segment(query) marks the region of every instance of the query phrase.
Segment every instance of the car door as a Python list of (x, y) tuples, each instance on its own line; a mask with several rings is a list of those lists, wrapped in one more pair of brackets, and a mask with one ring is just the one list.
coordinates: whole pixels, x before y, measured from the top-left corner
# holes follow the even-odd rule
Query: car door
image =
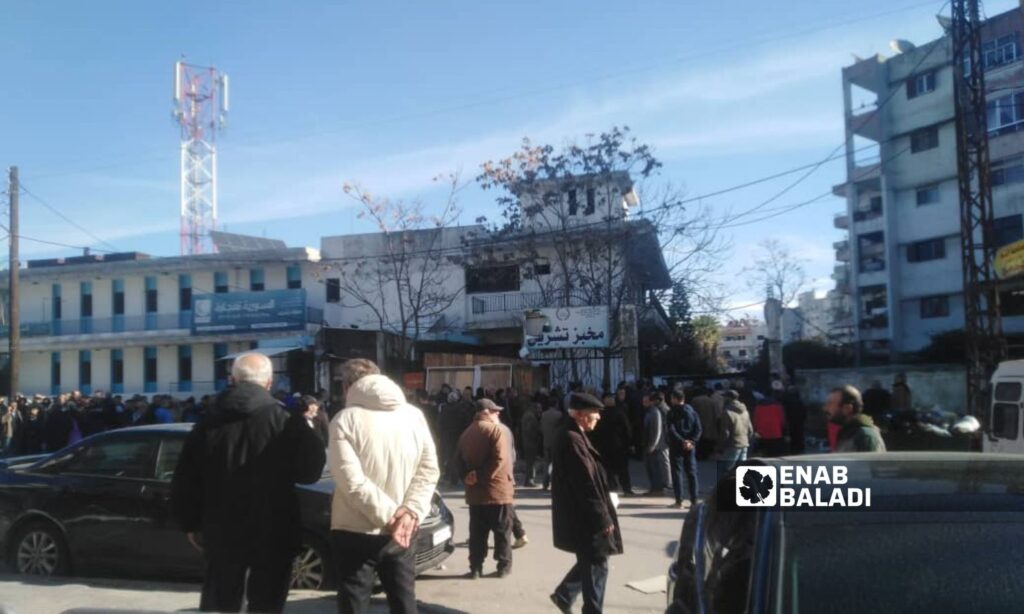
[(51, 493), (52, 501), (66, 530), (73, 560), (79, 570), (107, 569), (128, 570), (135, 569), (135, 558), (140, 548), (138, 533), (140, 506), (139, 500), (144, 476), (151, 472), (157, 442), (151, 437), (135, 434), (111, 433), (88, 439), (40, 468), (41, 472), (61, 476), (55, 483), (56, 493)]
[(1022, 405), (1022, 394), (1024, 387), (1021, 380), (1013, 379), (1003, 379), (996, 382), (993, 392), (993, 399), (991, 409), (988, 432), (985, 439), (985, 451), (996, 453), (1024, 454), (1024, 440), (1021, 433), (1022, 423), (1021, 415)]
[(164, 576), (187, 577), (202, 577), (204, 562), (202, 556), (188, 541), (185, 533), (174, 519), (170, 505), (170, 485), (185, 439), (185, 432), (177, 433), (166, 433), (161, 437), (152, 475), (148, 476), (142, 487), (139, 527), (140, 537), (146, 545), (147, 565)]

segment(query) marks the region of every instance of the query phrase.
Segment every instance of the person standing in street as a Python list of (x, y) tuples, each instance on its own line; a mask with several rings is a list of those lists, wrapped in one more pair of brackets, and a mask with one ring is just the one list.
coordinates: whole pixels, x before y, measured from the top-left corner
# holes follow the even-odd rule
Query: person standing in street
[(725, 403), (720, 435), (719, 437), (720, 461), (727, 464), (726, 471), (731, 471), (738, 463), (746, 460), (750, 441), (754, 433), (753, 426), (747, 409), (739, 399), (738, 393), (732, 389), (724, 393)]
[(686, 403), (684, 390), (677, 388), (671, 394), (671, 406), (668, 417), (668, 439), (673, 492), (675, 499), (673, 506), (678, 509), (683, 508), (682, 487), (683, 472), (685, 472), (691, 506), (696, 505), (698, 494), (698, 485), (696, 449), (702, 435), (702, 428), (700, 419), (694, 408)]
[(476, 579), (481, 577), (487, 553), (489, 534), (494, 533), (494, 558), (498, 564), (495, 577), (504, 578), (512, 572), (512, 538), (514, 487), (509, 449), (511, 445), (499, 423), (499, 413), (504, 409), (485, 397), (477, 402), (477, 413), (473, 422), (459, 438), (457, 458), (460, 465), (460, 474), (466, 487), (465, 496), (469, 509), (469, 555), (470, 571), (466, 578)]
[(544, 451), (544, 478), (542, 486), (543, 490), (548, 490), (551, 482), (553, 448), (564, 419), (565, 415), (558, 407), (558, 400), (556, 396), (552, 396), (547, 399), (548, 406), (541, 416), (541, 429)]
[(248, 612), (280, 612), (284, 607), (290, 585), (293, 559), (301, 549), (301, 519), (295, 483), (315, 483), (321, 476), (325, 460), (324, 446), (312, 428), (300, 417), (290, 415), (269, 393), (273, 373), (270, 358), (254, 351), (237, 356), (232, 367), (233, 384), (218, 396), (215, 407), (187, 436), (171, 483), (171, 510), (190, 542), (203, 553), (207, 566), (199, 610), (221, 612), (240, 611), (245, 597)]
[(3, 413), (0, 417), (0, 448), (5, 456), (13, 456), (17, 454), (17, 450), (21, 448), (20, 444), (21, 440), (24, 420), (17, 400), (12, 400), (8, 406), (2, 408)]
[(782, 382), (775, 379), (772, 383), (772, 394), (763, 398), (756, 406), (753, 413), (753, 421), (755, 432), (757, 436), (757, 450), (762, 457), (776, 457), (783, 456), (788, 450), (785, 439), (786, 431), (785, 415), (782, 404), (774, 395), (782, 393)]
[(721, 407), (711, 395), (710, 391), (705, 387), (703, 383), (699, 383), (691, 394), (690, 405), (696, 412), (699, 418), (702, 430), (702, 436), (697, 443), (696, 460), (705, 460), (710, 458), (716, 448), (719, 429), (719, 421), (721, 417)]
[[(500, 416), (505, 414), (508, 410), (504, 408), (499, 413), (499, 419), (498, 426), (502, 429), (503, 439), (507, 447), (507, 453), (512, 471), (513, 480), (512, 483), (514, 492), (515, 484), (515, 469), (518, 459), (517, 452), (516, 439), (510, 427), (504, 422), (500, 420)], [(512, 547), (514, 549), (525, 547), (529, 542), (525, 529), (517, 514), (513, 503), (510, 510), (510, 515), (512, 523), (512, 533), (514, 541)]]
[(325, 448), (328, 441), (329, 421), (327, 416), (327, 412), (323, 409), (321, 402), (315, 397), (311, 395), (305, 395), (300, 398), (300, 402), (296, 408), (295, 412), (303, 418), (311, 428), (313, 428), (322, 441)]
[(646, 411), (644, 418), (644, 443), (645, 460), (650, 489), (646, 494), (650, 496), (663, 495), (669, 479), (670, 465), (665, 422), (667, 415), (667, 410), (663, 411), (661, 407), (664, 403), (664, 398), (661, 392), (654, 391), (646, 394), (643, 401)]
[(562, 612), (568, 613), (579, 596), (583, 597), (583, 614), (600, 614), (603, 610), (603, 601), (609, 573), (608, 557), (623, 553), (623, 542), (615, 507), (608, 486), (607, 477), (597, 451), (587, 438), (586, 433), (592, 432), (601, 418), (602, 402), (586, 393), (575, 393), (570, 399), (569, 419), (565, 421), (554, 450), (554, 477), (552, 485), (552, 525), (554, 547), (576, 556), (575, 564), (550, 596), (552, 603)]
[(534, 480), (536, 460), (542, 452), (543, 443), (541, 429), (541, 407), (539, 403), (531, 402), (525, 406), (519, 424), (521, 436), (521, 444), (525, 466), (525, 472), (524, 487), (532, 487), (536, 485)]
[(601, 418), (590, 437), (601, 457), (612, 491), (621, 490), (625, 496), (633, 496), (631, 477), (629, 471), (629, 460), (632, 437), (624, 403), (620, 404), (609, 394), (603, 400), (604, 408)]
[(886, 448), (880, 432), (869, 415), (863, 414), (863, 402), (860, 392), (850, 384), (831, 390), (826, 402), (825, 412), (831, 422), (840, 426), (833, 452), (885, 452)]
[(801, 398), (799, 390), (795, 385), (790, 384), (782, 396), (781, 400), (790, 437), (789, 453), (795, 455), (803, 454), (805, 450), (805, 426), (807, 414), (805, 406)]
[(420, 524), (429, 514), (433, 495), (440, 475), (434, 442), (423, 412), (408, 403), (400, 387), (385, 375), (368, 359), (351, 359), (342, 365), (342, 376), (346, 405), (330, 423), (327, 463), (335, 484), (331, 510), (331, 539), (338, 571), (338, 614), (362, 614), (369, 611), (371, 593), (379, 577), (392, 614), (414, 614), (417, 610), (415, 591), (415, 551), (412, 540)]

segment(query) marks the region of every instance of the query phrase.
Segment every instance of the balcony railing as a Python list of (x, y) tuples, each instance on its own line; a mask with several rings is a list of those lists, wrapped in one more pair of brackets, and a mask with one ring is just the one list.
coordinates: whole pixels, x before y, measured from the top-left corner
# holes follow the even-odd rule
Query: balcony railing
[(470, 295), (471, 315), (476, 316), (493, 313), (501, 313), (520, 312), (530, 309), (567, 305), (573, 307), (594, 305), (595, 301), (591, 300), (586, 294), (580, 291), (571, 291), (568, 295), (568, 304), (564, 299), (565, 294), (553, 294), (545, 296), (542, 292), (514, 292), (476, 295)]
[[(192, 322), (191, 311), (171, 314), (152, 314), (98, 318), (67, 319), (44, 322), (32, 322), (22, 323), (20, 327), (22, 337), (45, 337), (155, 331), (189, 330)], [(306, 307), (306, 323), (321, 324), (323, 320), (323, 309)], [(7, 337), (9, 333), (9, 326), (0, 326), (0, 337)]]

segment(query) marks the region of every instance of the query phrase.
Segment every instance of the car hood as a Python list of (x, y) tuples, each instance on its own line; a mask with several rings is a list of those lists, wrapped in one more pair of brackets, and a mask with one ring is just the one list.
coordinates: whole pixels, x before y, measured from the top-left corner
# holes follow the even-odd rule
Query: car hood
[(36, 454), (32, 455), (28, 455), (11, 457), (0, 459), (0, 469), (11, 470), (21, 469), (29, 466), (51, 455), (49, 454)]

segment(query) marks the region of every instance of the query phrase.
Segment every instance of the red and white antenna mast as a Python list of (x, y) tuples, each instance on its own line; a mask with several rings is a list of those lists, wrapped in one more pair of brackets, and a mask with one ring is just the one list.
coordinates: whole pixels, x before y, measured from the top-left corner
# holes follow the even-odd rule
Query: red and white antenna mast
[(228, 77), (214, 68), (195, 66), (178, 60), (175, 65), (174, 108), (173, 116), (181, 128), (181, 152), (180, 171), (181, 197), (180, 208), (181, 224), (180, 235), (182, 256), (216, 252), (209, 232), (216, 230), (217, 210), (217, 185), (216, 132), (223, 127), (228, 108)]

